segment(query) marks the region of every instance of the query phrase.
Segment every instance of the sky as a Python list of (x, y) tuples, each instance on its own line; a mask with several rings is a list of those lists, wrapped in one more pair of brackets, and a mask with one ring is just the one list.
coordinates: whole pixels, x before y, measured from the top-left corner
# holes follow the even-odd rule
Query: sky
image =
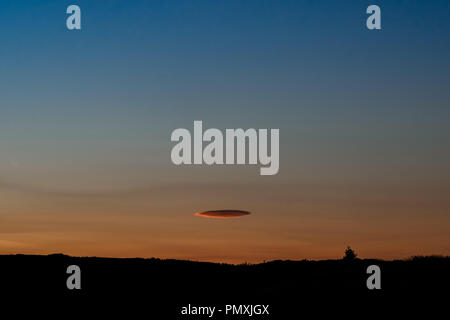
[[(429, 254), (450, 255), (450, 29), (449, 1), (56, 1), (3, 1), (0, 5), (0, 254), (17, 253), (45, 254), (59, 252), (77, 256), (156, 257), (239, 263), (278, 259), (317, 259), (340, 258), (348, 244), (362, 257), (390, 259)], [(278, 128), (280, 132), (280, 170), (276, 176), (260, 176), (259, 165), (178, 165), (171, 163), (171, 132), (179, 127), (193, 130), (193, 120), (202, 120), (204, 128)], [(193, 215), (197, 212), (226, 209), (250, 211), (251, 215), (230, 219), (207, 219)], [(82, 29), (70, 31), (66, 28), (66, 8), (73, 3), (81, 7)], [(366, 29), (366, 8), (373, 3), (381, 6), (382, 30)]]

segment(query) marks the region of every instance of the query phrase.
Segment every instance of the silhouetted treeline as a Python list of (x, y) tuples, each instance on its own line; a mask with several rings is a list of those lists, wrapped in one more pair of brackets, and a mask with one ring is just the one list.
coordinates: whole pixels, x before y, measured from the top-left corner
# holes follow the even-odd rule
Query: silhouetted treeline
[[(182, 305), (271, 304), (271, 318), (276, 319), (311, 312), (317, 314), (326, 313), (333, 309), (335, 314), (347, 312), (345, 305), (365, 308), (372, 311), (389, 306), (397, 309), (401, 312), (410, 310), (416, 300), (423, 304), (427, 301), (434, 301), (433, 308), (439, 308), (441, 299), (449, 298), (450, 286), (450, 258), (434, 256), (428, 257), (416, 257), (405, 260), (386, 261), (367, 259), (308, 261), (274, 261), (257, 264), (234, 265), (175, 260), (145, 259), (123, 259), (88, 257), (72, 257), (60, 254), (46, 256), (32, 255), (0, 255), (0, 289), (10, 297), (22, 301), (45, 301), (49, 303), (72, 305), (79, 309), (88, 306), (108, 311), (124, 308), (130, 312), (140, 310), (149, 310), (160, 319), (203, 319), (199, 317), (179, 317), (179, 311)], [(68, 265), (78, 265), (81, 270), (81, 290), (69, 290), (65, 283), (69, 276), (66, 272)], [(369, 274), (365, 272), (369, 265), (378, 265), (381, 271), (381, 290), (368, 290), (366, 283)], [(222, 319), (219, 315), (213, 319)]]

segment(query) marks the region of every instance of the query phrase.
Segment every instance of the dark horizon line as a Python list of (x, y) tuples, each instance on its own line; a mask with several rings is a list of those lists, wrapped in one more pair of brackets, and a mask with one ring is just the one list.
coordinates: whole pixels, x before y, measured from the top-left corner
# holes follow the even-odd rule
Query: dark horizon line
[[(217, 262), (186, 259), (165, 258), (151, 257), (116, 257), (94, 256), (73, 256), (62, 253), (38, 254), (8, 253), (10, 254), (0, 254), (0, 257), (22, 256), (27, 257), (61, 257), (77, 259), (94, 259), (117, 260), (155, 260), (165, 262), (174, 262), (172, 261), (193, 263), (212, 264), (225, 265), (240, 266), (245, 265), (254, 266), (272, 263), (280, 263), (315, 262), (338, 261), (345, 261), (345, 257), (332, 259), (309, 259), (305, 258), (296, 260), (292, 259), (285, 259), (263, 260), (262, 262), (254, 263), (245, 262), (239, 263)], [(377, 261), (384, 262), (409, 261), (431, 259), (450, 259), (449, 255), (432, 254), (428, 255), (415, 255), (405, 258), (388, 259), (390, 260), (375, 258), (362, 258), (356, 257), (350, 261)]]

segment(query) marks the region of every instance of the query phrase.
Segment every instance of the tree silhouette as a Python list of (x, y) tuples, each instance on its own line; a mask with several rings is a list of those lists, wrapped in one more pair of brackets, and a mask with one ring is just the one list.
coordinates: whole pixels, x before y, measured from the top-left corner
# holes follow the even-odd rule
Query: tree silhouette
[(345, 249), (345, 254), (343, 258), (343, 260), (347, 261), (351, 261), (355, 259), (357, 256), (357, 255), (354, 251), (350, 246), (347, 246), (346, 251)]

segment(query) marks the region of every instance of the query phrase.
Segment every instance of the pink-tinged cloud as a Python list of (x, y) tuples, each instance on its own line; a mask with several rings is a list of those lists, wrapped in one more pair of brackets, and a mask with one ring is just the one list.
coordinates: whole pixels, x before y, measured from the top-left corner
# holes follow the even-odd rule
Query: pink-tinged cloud
[(209, 210), (211, 211), (198, 212), (194, 215), (206, 218), (220, 218), (225, 219), (230, 218), (234, 218), (242, 216), (248, 215), (251, 213), (247, 211), (237, 210)]

